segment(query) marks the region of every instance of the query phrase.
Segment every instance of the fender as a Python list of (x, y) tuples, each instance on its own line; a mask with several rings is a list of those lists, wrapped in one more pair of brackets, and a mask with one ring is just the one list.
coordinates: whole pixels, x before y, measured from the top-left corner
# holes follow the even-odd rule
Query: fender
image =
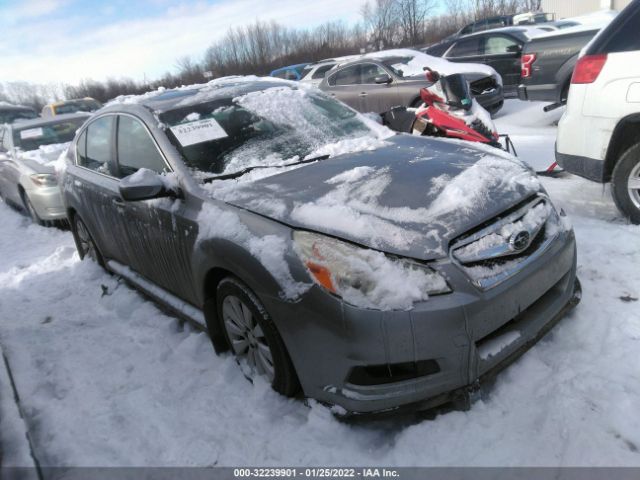
[(622, 118), (617, 124), (610, 139), (605, 159), (604, 177), (604, 181), (609, 181), (614, 168), (621, 155), (629, 148), (640, 141), (640, 113), (635, 113)]

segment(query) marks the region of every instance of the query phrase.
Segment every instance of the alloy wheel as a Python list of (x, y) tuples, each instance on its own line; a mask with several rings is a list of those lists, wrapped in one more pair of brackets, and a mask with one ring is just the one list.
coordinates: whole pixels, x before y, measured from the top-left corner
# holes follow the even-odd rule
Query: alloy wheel
[(627, 186), (630, 198), (632, 202), (636, 208), (640, 209), (640, 163), (639, 161), (631, 171), (628, 178)]
[(81, 255), (83, 258), (88, 255), (90, 258), (96, 262), (98, 262), (98, 257), (97, 250), (93, 241), (86, 227), (82, 221), (78, 220), (76, 223), (76, 231), (78, 239)]
[(251, 369), (262, 375), (266, 376), (269, 382), (273, 382), (275, 375), (273, 356), (262, 328), (248, 306), (239, 298), (233, 295), (229, 295), (224, 298), (222, 306), (222, 314), (225, 327), (233, 350), (237, 357), (245, 357)]

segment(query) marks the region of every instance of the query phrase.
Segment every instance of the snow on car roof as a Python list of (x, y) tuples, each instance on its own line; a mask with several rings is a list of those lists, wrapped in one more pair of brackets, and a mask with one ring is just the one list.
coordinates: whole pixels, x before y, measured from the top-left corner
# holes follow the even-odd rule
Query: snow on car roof
[(455, 63), (439, 57), (435, 57), (419, 51), (411, 49), (392, 49), (376, 52), (372, 52), (357, 57), (357, 61), (368, 58), (382, 61), (386, 58), (411, 58), (410, 61), (399, 66), (403, 72), (403, 76), (407, 77), (424, 75), (424, 67), (427, 66), (434, 70), (447, 75), (457, 73), (481, 73), (488, 76), (497, 75), (496, 71), (491, 67), (483, 64), (473, 63)]

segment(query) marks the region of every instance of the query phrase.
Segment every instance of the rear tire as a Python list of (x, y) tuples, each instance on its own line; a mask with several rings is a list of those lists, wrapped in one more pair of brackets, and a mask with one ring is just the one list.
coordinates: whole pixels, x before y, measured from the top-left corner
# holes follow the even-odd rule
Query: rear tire
[(634, 224), (640, 224), (640, 142), (627, 150), (622, 154), (613, 171), (611, 184), (613, 198), (619, 210)]
[(239, 360), (244, 358), (252, 369), (252, 376), (261, 375), (270, 382), (274, 390), (288, 397), (293, 396), (299, 391), (300, 385), (294, 368), (285, 346), (271, 318), (262, 304), (247, 286), (234, 277), (226, 277), (218, 284), (216, 297), (217, 301), (217, 315), (231, 350)]

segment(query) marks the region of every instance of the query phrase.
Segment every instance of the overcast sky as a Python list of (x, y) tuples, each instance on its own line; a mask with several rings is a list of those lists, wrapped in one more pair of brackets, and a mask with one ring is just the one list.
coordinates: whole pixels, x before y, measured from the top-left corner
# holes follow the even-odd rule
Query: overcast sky
[(130, 77), (140, 81), (146, 73), (147, 79), (155, 79), (168, 70), (175, 71), (175, 60), (188, 54), (199, 61), (208, 46), (225, 33), (230, 26), (239, 26), (258, 20), (275, 20), (287, 26), (313, 26), (329, 20), (343, 20), (349, 23), (359, 20), (362, 0), (101, 0), (0, 0), (0, 82), (27, 81), (34, 83), (64, 82), (76, 83), (85, 78)]

